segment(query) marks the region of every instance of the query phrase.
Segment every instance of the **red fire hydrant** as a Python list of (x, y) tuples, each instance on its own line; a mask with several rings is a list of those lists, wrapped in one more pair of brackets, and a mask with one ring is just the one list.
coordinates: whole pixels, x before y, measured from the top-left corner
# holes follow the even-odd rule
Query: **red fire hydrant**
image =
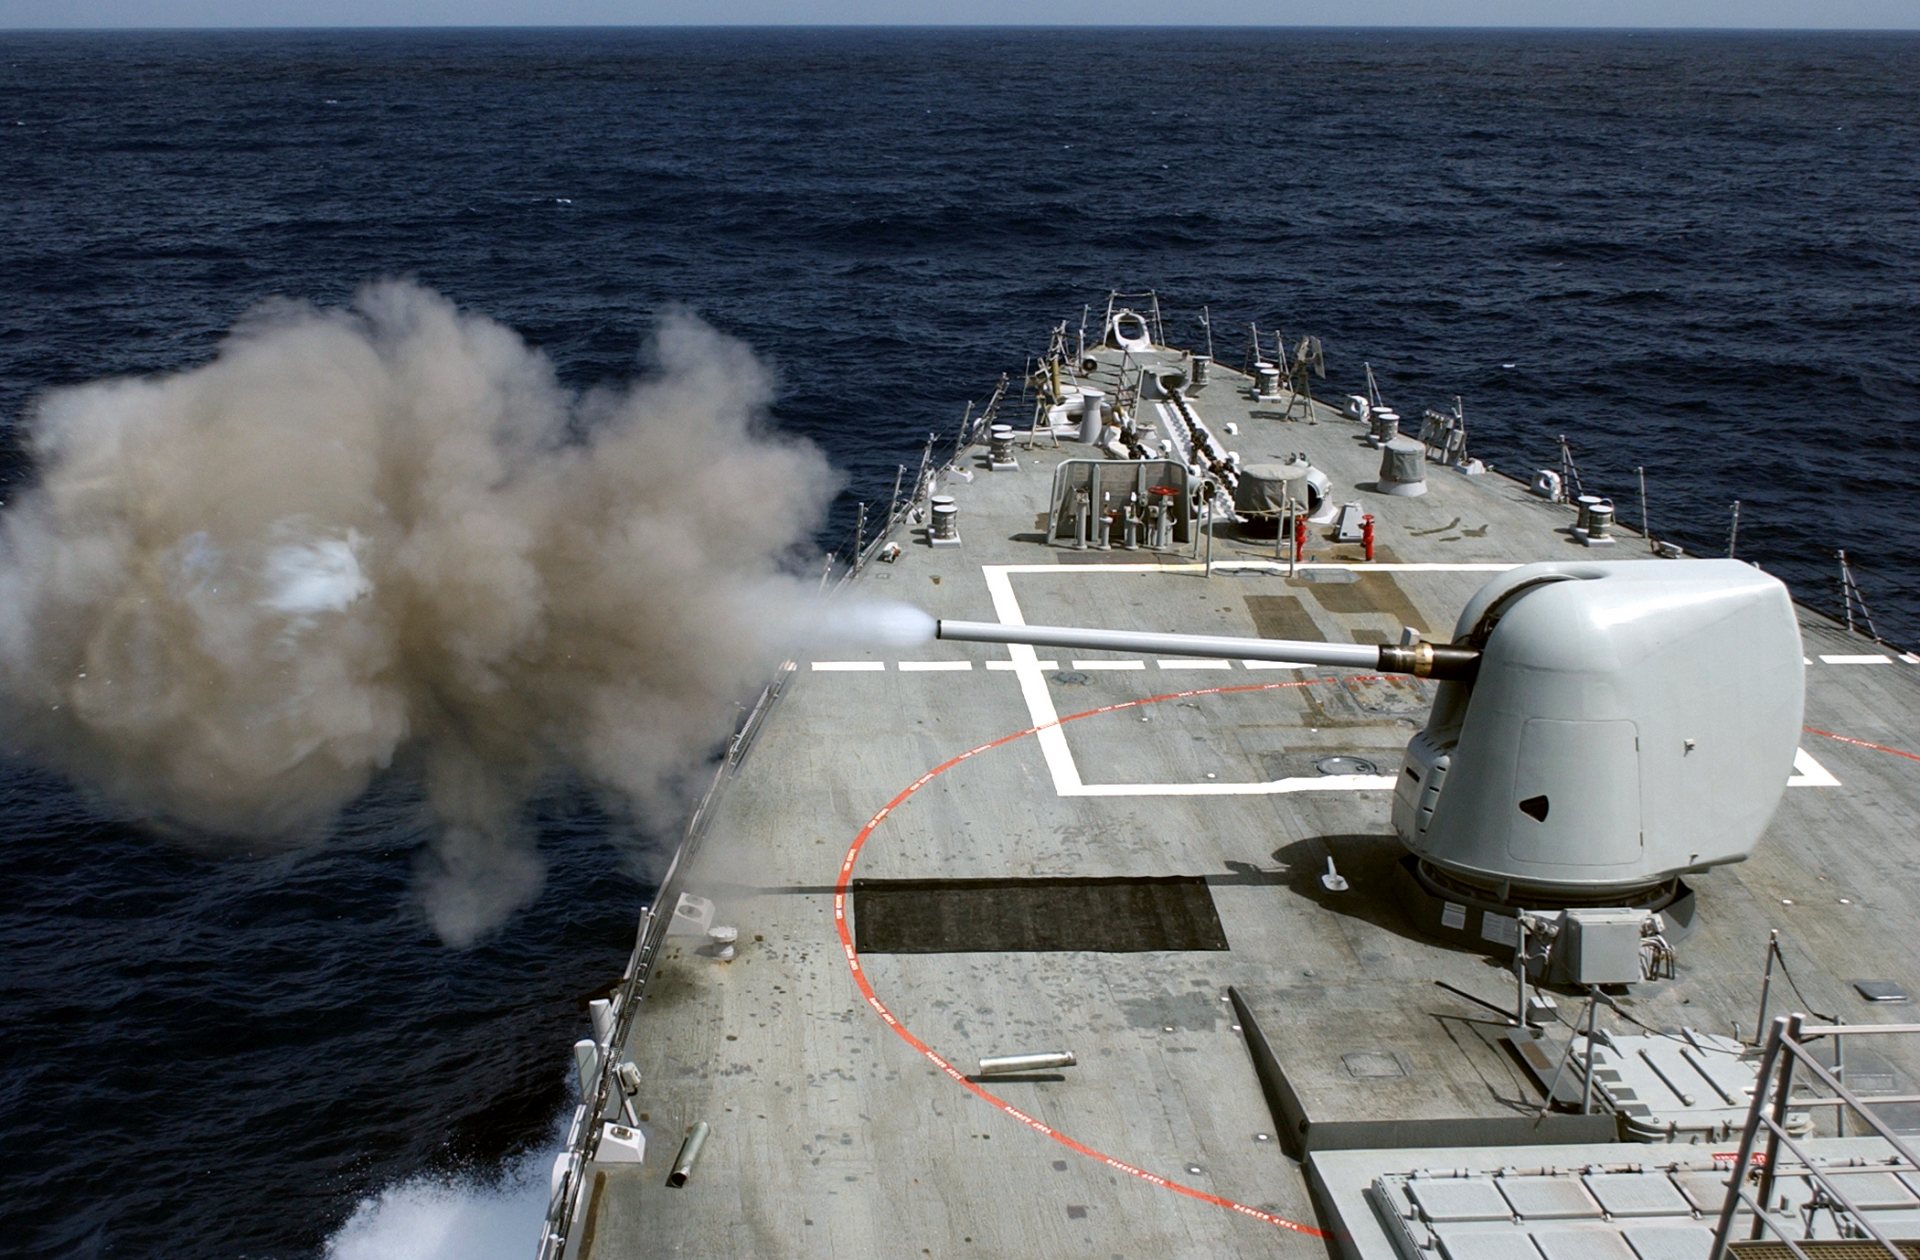
[(1308, 523), (1304, 514), (1295, 513), (1294, 522), (1294, 556), (1297, 561), (1304, 553), (1306, 546), (1308, 530)]
[(1361, 531), (1365, 560), (1371, 563), (1374, 559), (1375, 547), (1375, 529), (1374, 518), (1370, 513), (1362, 516)]

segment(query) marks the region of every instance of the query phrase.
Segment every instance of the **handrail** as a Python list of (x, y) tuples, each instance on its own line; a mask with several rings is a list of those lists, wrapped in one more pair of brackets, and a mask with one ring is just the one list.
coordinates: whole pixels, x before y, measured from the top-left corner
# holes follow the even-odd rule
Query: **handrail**
[[(1910, 1172), (1920, 1168), (1920, 1157), (1856, 1094), (1808, 1050), (1808, 1043), (1820, 1037), (1838, 1039), (1856, 1035), (1920, 1034), (1920, 1024), (1808, 1024), (1802, 1014), (1778, 1016), (1771, 1024), (1756, 1079), (1756, 1087), (1717, 1221), (1710, 1256), (1717, 1260), (1728, 1258), (1735, 1219), (1743, 1203), (1753, 1214), (1749, 1238), (1757, 1240), (1769, 1231), (1796, 1257), (1808, 1254), (1769, 1211), (1775, 1184), (1780, 1176), (1803, 1177), (1817, 1188), (1811, 1203), (1847, 1217), (1853, 1225), (1897, 1260), (1905, 1254), (1840, 1187), (1849, 1168), (1823, 1168), (1787, 1129), (1789, 1109), (1809, 1105), (1836, 1105), (1852, 1109), (1897, 1156), (1883, 1165), (1853, 1166), (1852, 1171), (1891, 1169)], [(1795, 1071), (1803, 1070), (1833, 1094), (1833, 1098), (1799, 1099), (1791, 1097)], [(1782, 1147), (1797, 1161), (1783, 1168), (1779, 1160)], [(1749, 1169), (1757, 1166), (1756, 1187), (1748, 1190)], [(1755, 1151), (1764, 1130), (1765, 1151)]]
[[(617, 1092), (618, 1048), (626, 1044), (657, 958), (671, 925), (683, 881), (683, 862), (696, 848), (719, 792), (745, 756), (759, 730), (783, 694), (794, 662), (784, 661), (736, 726), (707, 786), (689, 814), (688, 822), (651, 904), (643, 907), (634, 945), (614, 999), (614, 1023), (606, 1043), (596, 1042), (599, 1061), (594, 1093), (577, 1107), (562, 1154), (564, 1167), (549, 1198), (537, 1260), (561, 1260), (580, 1204), (581, 1174), (598, 1145), (602, 1123), (609, 1118)], [(845, 587), (927, 500), (939, 479), (975, 440), (1005, 392), (1008, 378), (1003, 376), (990, 405), (965, 431), (952, 459), (937, 469), (933, 463), (934, 434), (929, 434), (911, 492), (903, 498), (897, 489), (886, 522), (870, 541), (856, 540), (849, 563), (834, 576), (829, 556), (829, 587), (835, 591)]]
[(673, 912), (661, 913), (661, 906), (677, 906), (681, 889), (683, 859), (691, 853), (705, 829), (709, 811), (726, 779), (741, 761), (755, 734), (783, 693), (790, 662), (783, 664), (735, 729), (711, 779), (690, 814), (686, 830), (658, 886), (654, 902), (643, 907), (634, 945), (615, 1000), (615, 1022), (606, 1043), (597, 1043), (599, 1069), (593, 1098), (577, 1108), (566, 1146), (566, 1170), (550, 1199), (539, 1255), (540, 1260), (557, 1260), (563, 1251), (578, 1201), (579, 1174), (598, 1143), (600, 1123), (608, 1116), (610, 1101), (617, 1086), (615, 1049), (626, 1043), (654, 962), (670, 928)]

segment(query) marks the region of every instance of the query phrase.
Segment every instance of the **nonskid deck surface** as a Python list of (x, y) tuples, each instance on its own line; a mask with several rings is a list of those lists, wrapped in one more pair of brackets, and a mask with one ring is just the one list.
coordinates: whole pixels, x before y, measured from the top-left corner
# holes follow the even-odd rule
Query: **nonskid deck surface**
[[(1503, 961), (1420, 937), (1396, 910), (1388, 786), (1433, 694), (1427, 682), (1256, 663), (936, 644), (796, 661), (783, 699), (714, 812), (688, 881), (740, 935), (730, 962), (698, 936), (673, 937), (657, 963), (627, 1050), (644, 1077), (636, 1106), (650, 1145), (645, 1164), (592, 1166), (571, 1244), (578, 1255), (1318, 1255), (1336, 1249), (1254, 1071), (1233, 988), (1325, 1133), (1348, 1121), (1506, 1121), (1538, 1111), (1541, 1092), (1499, 1041), (1504, 1021), (1451, 989), (1510, 1005), (1514, 982)], [(1592, 556), (1568, 531), (1573, 514), (1506, 478), (1433, 468), (1423, 498), (1376, 494), (1380, 454), (1328, 408), (1292, 421), (1250, 398), (1244, 377), (1218, 369), (1195, 406), (1250, 464), (1303, 452), (1378, 520), (1377, 561), (1320, 539), (1292, 578), (1264, 544), (1217, 533), (1210, 578), (1188, 553), (1070, 550), (1037, 533), (1055, 462), (1091, 448), (1021, 440), (1019, 471), (990, 471), (976, 448), (940, 490), (958, 500), (961, 547), (932, 548), (915, 532), (896, 563), (871, 565), (858, 586), (944, 617), (1364, 642), (1395, 641), (1403, 624), (1445, 639), (1461, 607), (1491, 573), (1529, 560)], [(1620, 1005), (1645, 1025), (1753, 1035), (1768, 930), (1777, 927), (1800, 997), (1776, 989), (1773, 1011), (1808, 1007), (1862, 1022), (1895, 1017), (1851, 988), (1863, 977), (1920, 983), (1920, 862), (1915, 663), (1804, 612), (1809, 726), (1792, 788), (1757, 856), (1698, 879), (1699, 917), (1672, 980), (1636, 986)], [(903, 922), (885, 951), (854, 948), (863, 888), (884, 888)], [(971, 1080), (983, 1056), (1069, 1049), (1075, 1067)], [(693, 1176), (679, 1189), (665, 1184), (673, 1151), (696, 1120), (713, 1129)], [(1915, 1092), (1920, 1066), (1893, 1048), (1858, 1072), (1890, 1090)], [(1664, 564), (1628, 530), (1605, 558)], [(1348, 889), (1323, 887), (1330, 858)]]

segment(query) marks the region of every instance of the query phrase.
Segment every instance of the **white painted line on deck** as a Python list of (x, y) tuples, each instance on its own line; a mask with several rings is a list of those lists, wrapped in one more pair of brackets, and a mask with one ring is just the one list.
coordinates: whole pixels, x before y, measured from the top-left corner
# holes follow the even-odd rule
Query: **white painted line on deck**
[(1070, 663), (1072, 669), (1087, 672), (1144, 670), (1146, 666), (1143, 660), (1081, 659), (1074, 659)]
[(818, 672), (880, 672), (886, 669), (886, 661), (816, 661), (811, 662), (811, 669)]
[(1836, 665), (1891, 664), (1893, 659), (1883, 654), (1837, 654), (1835, 655), (1823, 655), (1819, 658), (1823, 663)]
[[(1008, 655), (1033, 725), (1036, 729), (1035, 738), (1049, 769), (1058, 795), (1075, 795), (1082, 785), (1044, 675), (1032, 645), (1009, 644)], [(983, 573), (998, 620), (1004, 625), (1025, 625), (1024, 619), (1004, 566), (983, 566)]]
[(961, 672), (970, 671), (974, 665), (970, 660), (908, 661), (904, 660), (897, 663), (901, 672)]
[(1810, 754), (1804, 749), (1796, 749), (1794, 764), (1795, 774), (1788, 779), (1788, 786), (1813, 787), (1833, 787), (1841, 785), (1839, 780), (1827, 770)]
[(1249, 670), (1288, 670), (1312, 668), (1311, 664), (1300, 662), (1272, 661), (1263, 660), (1243, 660), (1242, 665)]
[(1899, 659), (1904, 662), (1910, 664), (1920, 664), (1920, 656), (1912, 653), (1902, 653)]
[(1156, 661), (1159, 669), (1164, 670), (1227, 670), (1231, 668), (1230, 662), (1220, 658), (1163, 658)]
[[(1009, 660), (988, 660), (986, 664), (986, 669), (994, 671), (1009, 671), (1024, 667), (1018, 662)], [(1059, 663), (1054, 660), (1040, 660), (1036, 659), (1025, 667), (1036, 668), (1043, 671), (1052, 671), (1059, 669)]]

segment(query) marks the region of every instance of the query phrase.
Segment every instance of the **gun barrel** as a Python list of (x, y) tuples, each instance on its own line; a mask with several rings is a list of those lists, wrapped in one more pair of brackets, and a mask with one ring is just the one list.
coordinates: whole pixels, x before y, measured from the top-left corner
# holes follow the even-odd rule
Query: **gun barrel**
[(1221, 657), (1329, 666), (1464, 681), (1472, 679), (1480, 659), (1477, 649), (1448, 644), (1370, 645), (1239, 637), (1121, 631), (1070, 627), (1009, 625), (943, 619), (936, 624), (936, 637), (945, 640), (1027, 645), (1058, 648), (1119, 651), (1195, 657)]

